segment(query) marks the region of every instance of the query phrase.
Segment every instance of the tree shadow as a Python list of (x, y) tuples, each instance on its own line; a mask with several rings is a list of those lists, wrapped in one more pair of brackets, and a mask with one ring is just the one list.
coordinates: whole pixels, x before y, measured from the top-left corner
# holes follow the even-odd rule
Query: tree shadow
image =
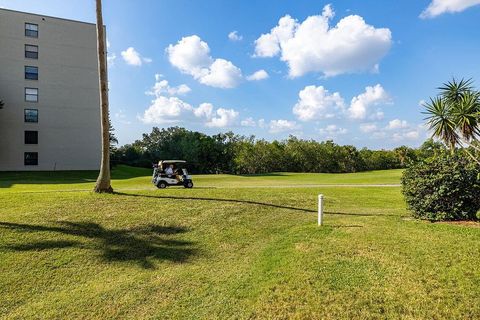
[(47, 226), (0, 222), (0, 228), (14, 230), (20, 232), (43, 233), (54, 233), (88, 239), (93, 241), (64, 240), (54, 241), (45, 241), (5, 246), (6, 250), (21, 251), (31, 251), (60, 249), (73, 247), (93, 250), (100, 252), (100, 257), (107, 262), (134, 262), (146, 269), (154, 269), (154, 261), (163, 260), (181, 263), (188, 262), (190, 258), (198, 253), (193, 242), (174, 239), (175, 235), (190, 231), (186, 227), (149, 225), (130, 229), (107, 229), (96, 223), (88, 222), (70, 222), (60, 222), (55, 226)]
[[(89, 171), (82, 170), (80, 171), (23, 171), (19, 172), (12, 171), (0, 172), (0, 188), (9, 188), (13, 185), (18, 184), (26, 185), (37, 184), (45, 184), (49, 185), (56, 184), (73, 184), (94, 183), (98, 176), (98, 171), (91, 170)], [(138, 177), (147, 177), (151, 176), (151, 170), (143, 168), (138, 168), (119, 165), (111, 170), (112, 179), (119, 180), (130, 179)]]
[[(115, 192), (115, 194), (123, 196), (132, 197), (139, 197), (159, 199), (181, 200), (202, 201), (230, 202), (237, 203), (256, 205), (275, 208), (306, 212), (307, 213), (318, 213), (318, 211), (310, 209), (290, 206), (280, 205), (255, 201), (248, 200), (230, 199), (220, 198), (198, 197), (191, 197), (169, 196), (157, 196), (138, 194)], [(357, 213), (350, 213), (340, 212), (324, 211), (324, 214), (337, 215), (370, 217), (387, 216), (391, 216), (398, 217), (397, 215), (391, 214), (379, 214)]]

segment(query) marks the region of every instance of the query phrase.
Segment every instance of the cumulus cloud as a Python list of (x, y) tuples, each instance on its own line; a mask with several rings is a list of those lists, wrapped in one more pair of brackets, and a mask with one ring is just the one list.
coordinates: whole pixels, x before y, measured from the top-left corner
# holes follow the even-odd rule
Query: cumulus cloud
[(234, 41), (239, 41), (243, 40), (243, 36), (239, 35), (237, 31), (233, 31), (228, 34), (228, 36), (229, 40)]
[(182, 85), (175, 87), (171, 87), (167, 80), (163, 79), (158, 73), (155, 77), (156, 82), (150, 91), (145, 92), (147, 95), (151, 95), (155, 97), (150, 106), (146, 109), (142, 115), (137, 117), (146, 124), (159, 124), (184, 123), (201, 123), (208, 127), (214, 127), (221, 128), (236, 125), (239, 113), (232, 109), (216, 108), (210, 103), (203, 103), (195, 107), (176, 96), (190, 92), (190, 88), (186, 85)]
[(454, 13), (463, 11), (469, 8), (480, 4), (480, 0), (433, 0), (425, 10), (421, 13), (420, 17), (424, 19), (429, 18), (433, 18), (442, 14), (447, 13)]
[(326, 128), (321, 128), (318, 130), (320, 134), (331, 138), (348, 133), (348, 130), (344, 128), (341, 128), (334, 124), (332, 124), (325, 127)]
[(214, 116), (210, 117), (209, 121), (206, 124), (207, 127), (212, 127), (223, 128), (234, 125), (239, 115), (239, 113), (232, 109), (230, 109), (218, 108), (215, 113)]
[(412, 140), (416, 140), (420, 137), (420, 133), (419, 130), (410, 130), (408, 131), (395, 133), (391, 136), (393, 140), (398, 142), (399, 141)]
[(188, 114), (193, 113), (194, 110), (192, 106), (177, 97), (170, 97), (158, 96), (152, 103), (149, 108), (145, 110), (144, 115), (140, 118), (144, 123), (151, 124), (160, 124), (180, 122), (184, 121), (188, 118)]
[(320, 120), (334, 117), (336, 112), (343, 110), (345, 105), (344, 100), (338, 92), (330, 94), (329, 91), (322, 86), (317, 87), (312, 85), (311, 86), (307, 86), (299, 92), (299, 99), (293, 108), (293, 112), (299, 120), (304, 121)]
[(153, 59), (142, 57), (142, 56), (135, 48), (131, 47), (130, 47), (124, 51), (121, 52), (122, 57), (127, 64), (134, 66), (142, 66), (144, 62), (145, 63), (151, 63)]
[(269, 75), (265, 70), (261, 69), (246, 77), (247, 80), (250, 81), (258, 81), (262, 80), (270, 78), (269, 77)]
[[(369, 108), (373, 106), (377, 106), (381, 104), (386, 104), (391, 102), (390, 97), (381, 85), (379, 84), (373, 86), (369, 86), (365, 88), (365, 92), (353, 98), (351, 102), (350, 106), (347, 111), (349, 117), (353, 119), (359, 119), (361, 120), (366, 118), (368, 113)], [(383, 113), (379, 114), (383, 117)], [(380, 111), (377, 111), (377, 115)]]
[(168, 81), (162, 78), (164, 77), (160, 74), (156, 74), (155, 77), (156, 82), (155, 83), (151, 90), (146, 92), (147, 95), (160, 96), (164, 94), (170, 95), (171, 96), (180, 95), (184, 95), (190, 92), (192, 90), (186, 84), (182, 84), (178, 86), (172, 87), (170, 86)]
[(171, 44), (166, 50), (171, 64), (183, 73), (188, 74), (201, 83), (209, 86), (221, 88), (232, 88), (237, 86), (242, 79), (242, 74), (241, 70), (228, 60), (222, 59), (213, 59), (210, 55), (210, 49), (207, 43), (202, 41), (200, 37), (196, 35), (184, 37), (174, 45)]
[(200, 83), (210, 86), (220, 88), (233, 88), (237, 86), (242, 79), (242, 75), (241, 70), (237, 67), (231, 62), (223, 59), (216, 59), (210, 66), (208, 70), (204, 70), (203, 75), (199, 79)]
[(246, 127), (254, 127), (256, 126), (256, 122), (255, 121), (252, 117), (249, 117), (241, 121), (241, 126)]
[(335, 14), (331, 5), (324, 6), (322, 15), (310, 16), (301, 23), (287, 14), (279, 20), (278, 25), (271, 29), (269, 33), (263, 34), (255, 41), (255, 57), (273, 57), (279, 55), (281, 60), (288, 64), (290, 77), (298, 77), (310, 72), (322, 73), (326, 76), (333, 76), (341, 74), (377, 70), (380, 61), (390, 49), (392, 42), (391, 30), (384, 28), (376, 28), (366, 23), (363, 18), (357, 15), (350, 15), (340, 20), (335, 27), (329, 24)]
[(394, 119), (388, 123), (387, 128), (388, 130), (392, 130), (408, 128), (409, 125), (408, 125), (407, 121), (398, 119)]
[(271, 120), (269, 124), (269, 132), (272, 133), (278, 133), (292, 131), (297, 130), (299, 129), (299, 125), (294, 121), (284, 120)]
[(426, 138), (426, 132), (425, 128), (421, 125), (414, 126), (410, 125), (406, 120), (395, 119), (390, 121), (385, 125), (380, 127), (375, 123), (362, 123), (359, 127), (360, 131), (364, 133), (368, 133), (371, 138), (376, 139), (381, 139), (392, 140), (396, 142), (410, 142), (419, 140), (424, 134)]
[(377, 131), (378, 129), (377, 125), (374, 123), (365, 123), (360, 125), (360, 131), (364, 133), (371, 133)]
[(150, 106), (139, 119), (146, 124), (166, 124), (187, 122), (188, 123), (203, 123), (205, 126), (210, 127), (222, 128), (234, 125), (236, 124), (239, 114), (238, 112), (232, 109), (218, 108), (217, 110), (211, 103), (202, 103), (196, 108), (177, 97), (173, 97), (157, 96)]

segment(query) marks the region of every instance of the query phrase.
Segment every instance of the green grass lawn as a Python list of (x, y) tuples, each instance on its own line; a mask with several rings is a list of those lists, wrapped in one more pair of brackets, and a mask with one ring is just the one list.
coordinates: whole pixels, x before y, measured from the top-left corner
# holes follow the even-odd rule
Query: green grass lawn
[[(277, 174), (261, 176), (194, 176), (195, 189), (171, 188), (159, 191), (150, 184), (150, 170), (118, 167), (113, 174), (113, 185), (120, 193), (113, 195), (99, 195), (89, 192), (96, 177), (94, 173), (0, 173), (0, 318), (11, 319), (86, 318), (175, 319), (288, 319), (386, 319), (480, 319), (480, 228), (446, 224), (435, 224), (409, 219), (399, 187), (361, 186), (365, 184), (398, 184), (401, 171), (383, 171), (353, 174)], [(327, 214), (323, 228), (316, 226), (316, 200), (319, 193), (325, 194)]]

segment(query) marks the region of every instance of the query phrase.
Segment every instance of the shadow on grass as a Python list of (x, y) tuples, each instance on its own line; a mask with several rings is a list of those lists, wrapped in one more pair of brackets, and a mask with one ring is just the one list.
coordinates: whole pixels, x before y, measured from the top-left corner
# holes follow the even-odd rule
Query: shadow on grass
[[(15, 184), (22, 184), (26, 185), (35, 184), (70, 184), (93, 183), (95, 182), (98, 176), (98, 171), (26, 171), (24, 172), (0, 172), (0, 188), (9, 188)], [(130, 179), (140, 177), (145, 177), (147, 178), (151, 176), (151, 170), (142, 168), (130, 167), (122, 165), (118, 165), (112, 169), (112, 179), (119, 180)]]
[[(182, 200), (201, 201), (227, 202), (234, 203), (238, 203), (256, 205), (281, 209), (285, 209), (304, 212), (309, 213), (317, 213), (317, 210), (281, 205), (276, 205), (276, 204), (260, 202), (248, 200), (230, 199), (219, 198), (197, 197), (190, 197), (168, 196), (157, 196), (138, 194), (125, 193), (119, 192), (115, 192), (115, 194), (123, 196), (132, 197), (140, 197), (158, 199)], [(378, 214), (358, 213), (354, 213), (334, 212), (324, 211), (324, 214), (336, 215), (355, 216), (371, 217), (386, 216), (393, 216), (397, 217), (397, 215), (389, 214)]]
[(190, 258), (198, 253), (192, 242), (174, 239), (170, 237), (189, 231), (185, 227), (151, 225), (130, 229), (106, 229), (97, 223), (83, 222), (61, 222), (54, 226), (47, 226), (0, 222), (0, 228), (14, 230), (20, 232), (40, 233), (45, 232), (84, 238), (93, 240), (89, 242), (69, 240), (49, 241), (43, 241), (5, 246), (4, 249), (16, 251), (33, 251), (58, 249), (74, 247), (99, 251), (103, 260), (109, 262), (134, 262), (146, 269), (154, 269), (154, 260), (165, 260), (179, 263), (188, 262)]

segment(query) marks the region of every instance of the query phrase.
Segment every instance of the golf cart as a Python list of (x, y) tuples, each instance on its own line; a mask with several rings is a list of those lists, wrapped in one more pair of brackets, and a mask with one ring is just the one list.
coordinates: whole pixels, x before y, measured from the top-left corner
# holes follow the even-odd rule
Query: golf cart
[(160, 160), (158, 165), (154, 165), (153, 175), (152, 179), (152, 183), (156, 186), (161, 189), (165, 188), (168, 186), (183, 186), (186, 188), (193, 188), (193, 183), (190, 175), (188, 174), (187, 169), (184, 168), (186, 161), (182, 160)]

